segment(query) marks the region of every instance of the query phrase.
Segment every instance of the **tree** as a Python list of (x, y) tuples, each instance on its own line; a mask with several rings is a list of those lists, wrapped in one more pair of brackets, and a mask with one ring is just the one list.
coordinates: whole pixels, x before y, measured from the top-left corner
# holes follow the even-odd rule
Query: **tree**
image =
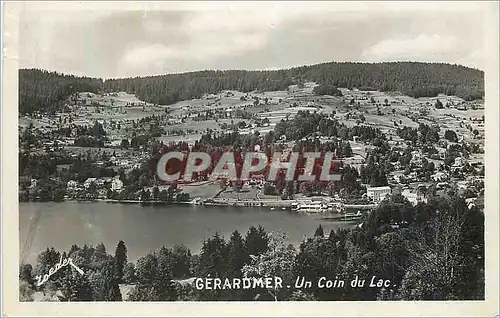
[(339, 96), (343, 96), (340, 90), (336, 87), (329, 85), (319, 85), (315, 87), (314, 87), (313, 91), (315, 94), (316, 95), (324, 95)]
[(191, 260), (192, 256), (190, 250), (183, 245), (175, 245), (173, 249), (173, 257), (172, 272), (174, 278), (183, 278), (191, 276)]
[(230, 239), (227, 246), (228, 250), (227, 277), (241, 277), (241, 270), (248, 259), (248, 255), (245, 247), (245, 243), (240, 233), (236, 229), (231, 235)]
[(451, 142), (458, 142), (458, 138), (457, 134), (453, 131), (451, 130), (447, 130), (444, 135), (445, 139), (446, 139)]
[(434, 106), (435, 106), (436, 109), (443, 109), (444, 107), (442, 103), (439, 99), (437, 99)]
[(157, 258), (155, 254), (150, 253), (143, 257), (138, 259), (136, 266), (136, 271), (137, 279), (139, 284), (148, 285), (152, 284), (156, 276), (158, 264)]
[(106, 133), (101, 123), (100, 123), (96, 120), (93, 127), (92, 131), (95, 138), (100, 138), (104, 137)]
[(156, 293), (154, 300), (169, 301), (176, 300), (177, 298), (176, 290), (172, 282), (173, 276), (172, 268), (173, 268), (174, 259), (173, 255), (171, 251), (165, 247), (162, 247), (159, 252), (157, 257), (158, 261), (158, 268), (157, 275), (153, 283), (153, 287)]
[(158, 200), (159, 198), (159, 189), (156, 185), (154, 188), (153, 186), (153, 198), (154, 200)]
[(24, 280), (20, 280), (19, 285), (19, 301), (21, 302), (25, 302), (32, 301), (34, 300), (33, 296), (34, 292), (32, 284), (29, 283)]
[(254, 256), (258, 255), (268, 249), (268, 241), (269, 239), (263, 227), (259, 225), (258, 229), (253, 226), (250, 227), (245, 239), (245, 243), (246, 249), (249, 255), (254, 255)]
[[(62, 255), (58, 252), (52, 247), (53, 248), (48, 248), (44, 251), (39, 254), (37, 260), (37, 265), (35, 269), (35, 275), (43, 277), (43, 275), (49, 273), (50, 268), (52, 268), (60, 259), (60, 255)], [(59, 272), (53, 275), (57, 275), (57, 276), (53, 278), (60, 276)]]
[(139, 259), (136, 267), (137, 281), (136, 285), (129, 295), (129, 300), (134, 301), (162, 301), (175, 300), (177, 297), (176, 291), (172, 281), (173, 277), (172, 272), (173, 257), (171, 251), (164, 247), (162, 247), (158, 254), (151, 253)]
[[(281, 232), (274, 232), (269, 235), (269, 248), (259, 256), (251, 255), (251, 263), (244, 266), (242, 271), (245, 277), (253, 277), (257, 278), (262, 277), (271, 277), (276, 276), (282, 278), (283, 282), (283, 286), (292, 285), (293, 277), (294, 277), (293, 270), (295, 266), (296, 252), (294, 247), (290, 244), (286, 244), (287, 236)], [(286, 288), (266, 289), (255, 289), (256, 296), (267, 294), (271, 296), (274, 300), (285, 300), (291, 291)]]
[(223, 277), (226, 272), (227, 268), (227, 249), (225, 240), (217, 232), (214, 236), (203, 242), (203, 245), (200, 254), (199, 263), (196, 271), (198, 277)]
[(322, 227), (321, 224), (320, 224), (316, 230), (314, 234), (315, 237), (322, 237), (324, 236), (324, 232)]
[(128, 284), (132, 284), (136, 282), (137, 278), (136, 274), (135, 273), (135, 268), (134, 264), (129, 262), (125, 267), (124, 269), (123, 282)]
[(23, 264), (20, 266), (19, 275), (19, 279), (31, 285), (35, 284), (34, 283), (34, 280), (32, 274), (33, 267), (29, 264)]
[(82, 275), (78, 272), (71, 266), (69, 266), (64, 269), (59, 271), (62, 273), (60, 280), (60, 290), (63, 294), (62, 301), (91, 301), (94, 299), (91, 285), (86, 275)]
[(129, 140), (127, 139), (122, 139), (120, 146), (120, 147), (124, 149), (128, 149), (130, 145)]
[(400, 289), (396, 295), (396, 299), (418, 300), (484, 299), (484, 283), (481, 273), (484, 269), (484, 214), (477, 210), (471, 210), (467, 208), (463, 199), (458, 197), (453, 197), (449, 200), (436, 200), (431, 203), (436, 211), (431, 216), (427, 228), (415, 228), (412, 234), (413, 240), (408, 240), (406, 245), (409, 252), (410, 265), (403, 278)]
[(94, 251), (91, 260), (92, 258), (92, 262), (99, 263), (103, 263), (108, 259), (108, 255), (106, 251), (105, 245), (101, 242), (96, 247)]
[(127, 263), (127, 250), (125, 244), (122, 240), (120, 240), (116, 248), (115, 253), (115, 276), (118, 280), (118, 282), (122, 282), (123, 281), (124, 271), (125, 264)]
[(89, 280), (92, 287), (92, 292), (94, 300), (99, 301), (121, 301), (122, 297), (116, 276), (116, 263), (112, 260), (107, 260), (103, 265), (101, 269), (96, 272), (94, 272), (89, 276)]

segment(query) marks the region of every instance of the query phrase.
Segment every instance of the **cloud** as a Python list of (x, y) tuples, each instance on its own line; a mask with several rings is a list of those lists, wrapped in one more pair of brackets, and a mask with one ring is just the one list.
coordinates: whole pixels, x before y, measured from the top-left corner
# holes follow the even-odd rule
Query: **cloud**
[(121, 60), (121, 64), (125, 69), (132, 68), (134, 72), (139, 71), (142, 73), (149, 72), (154, 69), (158, 69), (162, 72), (176, 72), (177, 70), (172, 67), (182, 63), (183, 65), (191, 63), (196, 66), (199, 62), (209, 62), (213, 60), (228, 57), (233, 57), (261, 49), (265, 46), (267, 39), (265, 33), (249, 33), (247, 34), (210, 34), (196, 39), (192, 38), (182, 44), (169, 43), (137, 44), (125, 52)]
[(400, 39), (387, 39), (379, 42), (366, 49), (362, 54), (363, 58), (367, 61), (371, 61), (375, 62), (382, 61), (406, 60), (419, 61), (439, 61), (444, 60), (447, 55), (456, 50), (459, 46), (459, 41), (454, 36), (444, 36), (436, 34), (431, 35), (421, 34), (416, 37)]
[(408, 61), (439, 62), (454, 63), (482, 69), (484, 60), (484, 51), (481, 45), (482, 41), (478, 38), (477, 43), (470, 41), (466, 38), (457, 36), (433, 34), (420, 34), (419, 36), (391, 39), (387, 39), (380, 41), (363, 51), (362, 56), (363, 60), (371, 62), (392, 61)]
[(102, 2), (80, 2), (63, 6), (47, 3), (27, 6), (20, 18), (19, 56), (21, 67), (37, 67), (88, 76), (115, 77), (150, 75), (206, 69), (253, 69), (278, 68), (332, 61), (379, 61), (396, 60), (439, 61), (480, 67), (484, 44), (483, 15), (442, 4), (426, 10), (422, 2), (414, 5), (422, 10), (410, 10), (408, 6), (394, 3), (293, 2), (186, 2), (127, 3), (126, 11), (122, 3)]

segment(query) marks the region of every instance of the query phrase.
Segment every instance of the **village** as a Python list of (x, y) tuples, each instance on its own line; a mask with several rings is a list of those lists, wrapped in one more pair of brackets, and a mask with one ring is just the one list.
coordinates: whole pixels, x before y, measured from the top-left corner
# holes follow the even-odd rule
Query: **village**
[[(19, 134), (21, 148), (33, 155), (51, 159), (58, 162), (48, 177), (55, 185), (49, 191), (41, 188), (39, 179), (29, 177), (31, 164), (22, 165), (20, 172), (20, 201), (100, 200), (112, 202), (148, 203), (175, 202), (199, 205), (264, 206), (273, 209), (291, 209), (307, 212), (338, 212), (350, 208), (358, 211), (375, 207), (389, 194), (398, 192), (414, 205), (425, 201), (429, 191), (445, 193), (451, 191), (466, 192), (467, 205), (484, 205), (484, 106), (476, 101), (468, 102), (457, 97), (441, 95), (430, 98), (413, 98), (397, 93), (340, 89), (342, 96), (316, 95), (314, 91), (315, 83), (307, 82), (300, 85), (291, 85), (287, 91), (242, 93), (235, 91), (224, 91), (217, 94), (206, 94), (199, 99), (178, 102), (167, 106), (142, 102), (133, 95), (122, 92), (105, 93), (101, 95), (90, 93), (75, 93), (66, 102), (64, 111), (51, 115), (34, 114), (20, 117)], [(189, 151), (204, 138), (236, 133), (244, 139), (245, 149), (255, 151), (265, 151), (258, 140), (272, 135), (280, 123), (287, 122), (304, 113), (319, 114), (343, 124), (349, 129), (358, 126), (371, 127), (383, 133), (390, 147), (387, 151), (398, 158), (385, 163), (385, 183), (379, 187), (364, 183), (359, 176), (360, 188), (366, 190), (350, 195), (324, 189), (297, 189), (290, 195), (285, 195), (257, 176), (243, 182), (238, 188), (223, 180), (209, 181), (202, 178), (173, 185), (163, 185), (140, 174), (151, 155), (151, 148), (182, 142), (185, 151)], [(298, 142), (315, 140), (319, 143), (347, 142), (350, 149), (349, 156), (342, 156), (343, 164), (356, 168), (359, 173), (367, 163), (367, 155), (377, 147), (375, 140), (361, 140), (360, 136), (326, 136), (315, 130), (309, 136), (288, 141), (286, 134), (273, 137), (272, 145), (286, 153), (292, 151)], [(419, 128), (428, 130), (421, 140), (416, 140)], [(435, 132), (437, 137), (424, 145), (423, 141)]]

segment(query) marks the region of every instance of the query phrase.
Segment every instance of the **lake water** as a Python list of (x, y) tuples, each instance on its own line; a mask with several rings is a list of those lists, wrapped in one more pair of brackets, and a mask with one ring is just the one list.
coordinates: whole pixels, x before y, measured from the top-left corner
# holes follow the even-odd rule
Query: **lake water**
[[(133, 204), (87, 203), (66, 202), (50, 203), (20, 203), (19, 213), (20, 243), (20, 255), (28, 263), (35, 264), (37, 255), (48, 247), (53, 247), (58, 251), (69, 250), (72, 244), (82, 245), (87, 244), (95, 245), (101, 242), (105, 244), (108, 253), (113, 254), (119, 240), (123, 240), (127, 246), (129, 260), (134, 261), (152, 251), (165, 246), (172, 247), (176, 244), (184, 244), (194, 253), (198, 253), (204, 240), (219, 232), (227, 239), (236, 228), (243, 236), (251, 225), (261, 225), (268, 231), (282, 229), (289, 237), (289, 243), (297, 246), (305, 234), (312, 236), (318, 225), (322, 224), (326, 234), (344, 224), (321, 220), (319, 215), (301, 215), (288, 211), (277, 210), (273, 211), (261, 208), (182, 206), (177, 205), (165, 206), (142, 206)], [(25, 246), (31, 228), (31, 246)]]

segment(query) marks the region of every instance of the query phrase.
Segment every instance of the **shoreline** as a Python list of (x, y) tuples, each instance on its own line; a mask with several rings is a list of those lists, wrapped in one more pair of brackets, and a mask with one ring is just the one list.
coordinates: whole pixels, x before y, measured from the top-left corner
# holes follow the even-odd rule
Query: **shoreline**
[[(282, 210), (300, 212), (292, 209), (292, 204), (300, 204), (302, 200), (280, 200), (266, 199), (258, 201), (253, 200), (219, 199), (207, 198), (205, 199), (197, 198), (190, 201), (178, 202), (170, 202), (154, 200), (149, 201), (131, 200), (102, 199), (88, 200), (78, 200), (48, 201), (44, 202), (40, 201), (20, 201), (20, 203), (61, 203), (65, 202), (74, 203), (99, 203), (118, 204), (129, 205), (133, 204), (143, 206), (158, 206), (173, 205), (177, 206), (222, 207), (255, 208), (264, 208), (272, 210)], [(342, 209), (356, 209), (365, 211), (375, 209), (378, 204), (341, 204)], [(324, 211), (330, 214), (344, 214), (338, 211)]]

